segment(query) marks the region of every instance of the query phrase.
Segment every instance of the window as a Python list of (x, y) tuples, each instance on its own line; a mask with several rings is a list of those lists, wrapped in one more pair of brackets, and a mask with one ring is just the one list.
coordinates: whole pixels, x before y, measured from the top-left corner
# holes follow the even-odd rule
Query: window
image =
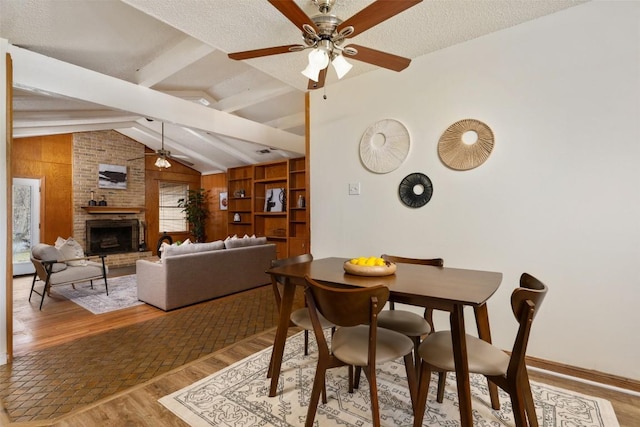
[(159, 182), (159, 232), (183, 232), (188, 230), (188, 226), (185, 213), (182, 212), (183, 208), (178, 207), (178, 199), (187, 199), (188, 191), (188, 184), (166, 182)]

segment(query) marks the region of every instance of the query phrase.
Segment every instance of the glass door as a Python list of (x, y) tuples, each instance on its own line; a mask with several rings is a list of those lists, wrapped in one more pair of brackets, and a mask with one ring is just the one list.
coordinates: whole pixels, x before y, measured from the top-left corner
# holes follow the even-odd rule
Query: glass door
[(31, 247), (38, 243), (40, 238), (39, 228), (40, 220), (40, 179), (13, 178), (13, 233), (12, 237), (13, 257), (13, 275), (20, 275), (31, 274), (35, 272), (32, 264), (30, 260), (30, 253)]

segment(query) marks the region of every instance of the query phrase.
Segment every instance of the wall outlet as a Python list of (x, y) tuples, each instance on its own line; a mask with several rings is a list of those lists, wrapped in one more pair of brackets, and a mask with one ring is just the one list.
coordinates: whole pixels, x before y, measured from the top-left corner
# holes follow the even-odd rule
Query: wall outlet
[(357, 183), (349, 183), (348, 188), (349, 195), (360, 195), (360, 184), (359, 182)]

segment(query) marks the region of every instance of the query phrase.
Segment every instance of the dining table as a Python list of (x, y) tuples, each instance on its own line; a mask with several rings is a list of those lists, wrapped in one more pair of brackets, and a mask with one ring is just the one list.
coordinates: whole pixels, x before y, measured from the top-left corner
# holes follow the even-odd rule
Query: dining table
[[(486, 301), (498, 290), (502, 280), (502, 273), (497, 272), (402, 263), (398, 263), (394, 274), (382, 276), (364, 276), (345, 273), (344, 264), (350, 260), (346, 258), (330, 257), (306, 262), (271, 268), (265, 271), (272, 276), (281, 276), (284, 280), (278, 324), (272, 352), (269, 373), (271, 378), (269, 396), (276, 396), (279, 377), (290, 318), (296, 287), (305, 287), (305, 276), (330, 285), (348, 287), (367, 287), (383, 284), (390, 288), (390, 301), (446, 311), (450, 313), (450, 324), (452, 336), (461, 425), (470, 427), (473, 425), (464, 315), (463, 311), (465, 306), (474, 307), (478, 336), (486, 341), (491, 343), (491, 335)], [(489, 382), (491, 402), (494, 408), (499, 407), (497, 387)]]

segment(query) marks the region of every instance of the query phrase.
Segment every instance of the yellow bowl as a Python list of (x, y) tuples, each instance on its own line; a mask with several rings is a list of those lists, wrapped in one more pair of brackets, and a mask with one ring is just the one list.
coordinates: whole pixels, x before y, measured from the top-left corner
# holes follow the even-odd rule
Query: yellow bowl
[(344, 269), (346, 273), (355, 275), (364, 276), (385, 276), (394, 274), (396, 271), (396, 263), (390, 263), (384, 266), (365, 266), (352, 264), (348, 261), (344, 263)]

